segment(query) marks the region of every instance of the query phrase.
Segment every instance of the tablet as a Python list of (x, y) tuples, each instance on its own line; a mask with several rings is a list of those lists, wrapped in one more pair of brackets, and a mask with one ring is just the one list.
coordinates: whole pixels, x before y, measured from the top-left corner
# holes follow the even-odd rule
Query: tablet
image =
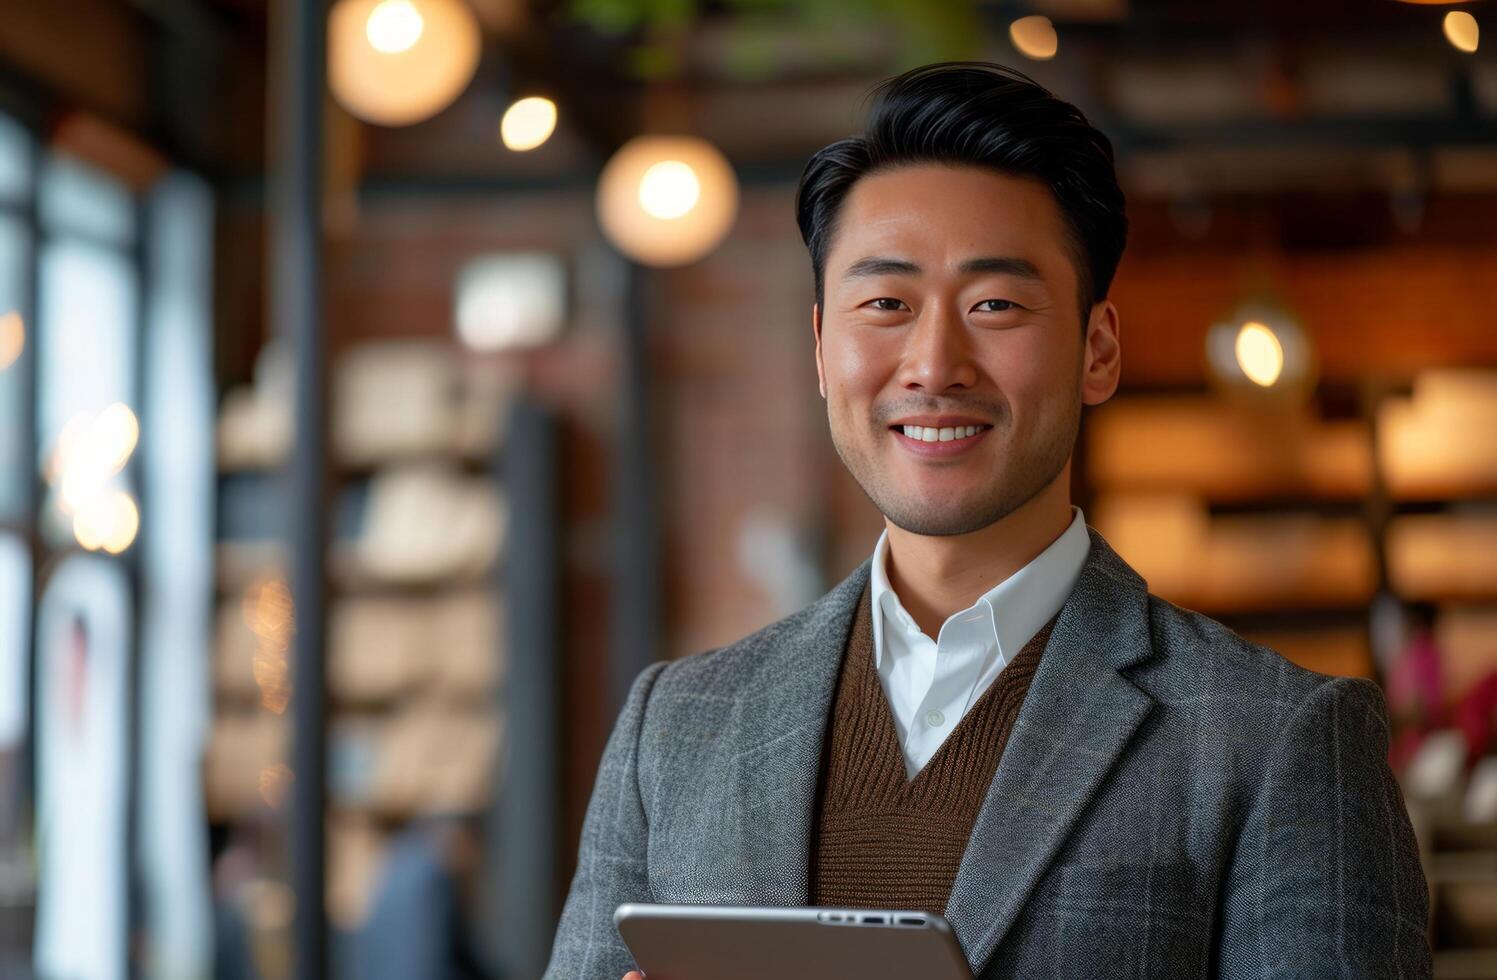
[(854, 977), (860, 980), (972, 980), (972, 973), (948, 923), (942, 917), (924, 912), (874, 909), (733, 907), (725, 906), (626, 904), (617, 907), (613, 921), (647, 980), (825, 980), (830, 977)]

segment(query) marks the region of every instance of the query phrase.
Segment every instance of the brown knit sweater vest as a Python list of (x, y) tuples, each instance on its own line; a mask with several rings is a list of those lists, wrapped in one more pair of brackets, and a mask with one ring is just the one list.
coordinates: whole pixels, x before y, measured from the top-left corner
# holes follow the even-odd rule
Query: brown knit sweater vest
[(960, 861), (1012, 727), (1055, 622), (1053, 617), (1003, 669), (912, 781), (908, 778), (894, 721), (874, 662), (870, 591), (864, 589), (841, 669), (824, 755), (811, 870), (811, 900), (814, 905), (922, 910), (943, 915)]

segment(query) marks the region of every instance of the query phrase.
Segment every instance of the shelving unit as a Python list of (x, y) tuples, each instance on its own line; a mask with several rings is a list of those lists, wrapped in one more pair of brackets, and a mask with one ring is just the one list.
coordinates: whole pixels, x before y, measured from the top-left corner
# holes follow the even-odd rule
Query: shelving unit
[[(331, 598), (328, 621), (328, 901), (331, 920), (343, 932), (357, 931), (375, 892), (381, 857), (392, 838), (423, 817), (482, 814), (492, 801), (503, 729), (498, 693), (506, 671), (506, 629), (499, 576), (504, 548), (505, 500), (495, 475), (508, 396), (492, 377), (466, 368), (457, 351), (437, 342), (393, 341), (353, 348), (334, 361), (332, 435), (336, 492), (328, 559)], [(276, 542), (281, 498), (275, 451), (290, 427), (276, 399), (280, 364), (273, 351), (261, 359), (256, 388), (228, 395), (220, 422), (220, 515), (216, 562), (218, 604), (214, 663), (215, 719), (206, 766), (209, 819), (217, 826), (253, 825), (280, 808), (294, 774), (288, 767), (290, 676), (287, 652), (295, 618), (286, 584), (284, 548)]]
[(1481, 612), (1497, 606), (1497, 443), (1487, 435), (1497, 428), (1497, 370), (1424, 371), (1409, 391), (1337, 400), (1361, 406), (1352, 417), (1323, 418), (1312, 407), (1256, 406), (1205, 393), (1122, 395), (1098, 410), (1090, 425), (1086, 466), (1095, 523), (1165, 598), (1217, 617), (1311, 669), (1363, 677), (1379, 674), (1368, 627), (1368, 605), (1384, 590), (1401, 602), (1437, 603), (1463, 681), (1487, 665), (1497, 666), (1497, 619)]
[(1497, 369), (1453, 369), (1426, 372), (1415, 378), (1409, 390), (1384, 399), (1378, 410), (1379, 462), (1391, 498), (1386, 541), (1390, 587), (1399, 598), (1433, 607), (1435, 639), (1441, 651), (1447, 703), (1458, 701), (1480, 678), (1497, 669), (1497, 438)]

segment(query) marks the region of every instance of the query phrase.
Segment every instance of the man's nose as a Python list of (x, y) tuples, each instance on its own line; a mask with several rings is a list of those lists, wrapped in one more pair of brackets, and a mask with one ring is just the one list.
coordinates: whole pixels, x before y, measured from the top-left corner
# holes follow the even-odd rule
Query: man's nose
[(953, 388), (969, 388), (975, 384), (977, 373), (968, 326), (958, 310), (950, 304), (935, 303), (927, 306), (916, 321), (909, 335), (901, 367), (900, 384), (907, 389), (937, 393)]

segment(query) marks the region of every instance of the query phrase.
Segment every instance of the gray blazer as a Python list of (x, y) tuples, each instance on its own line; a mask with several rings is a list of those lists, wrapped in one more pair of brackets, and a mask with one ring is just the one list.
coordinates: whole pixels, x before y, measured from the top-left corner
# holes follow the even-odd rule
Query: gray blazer
[[(987, 980), (1015, 977), (1429, 977), (1428, 891), (1400, 790), (1387, 764), (1388, 728), (1381, 690), (1367, 680), (1329, 677), (1303, 669), (1208, 618), (1148, 594), (1145, 582), (1092, 528), (1090, 553), (1056, 624), (972, 832), (945, 912), (976, 975)], [(618, 980), (634, 966), (610, 919), (620, 902), (659, 902), (790, 906), (807, 904), (811, 838), (824, 733), (853, 613), (870, 574), (868, 562), (809, 607), (730, 646), (646, 669), (635, 682), (606, 749), (584, 826), (577, 870), (559, 925), (547, 977), (559, 980)]]

